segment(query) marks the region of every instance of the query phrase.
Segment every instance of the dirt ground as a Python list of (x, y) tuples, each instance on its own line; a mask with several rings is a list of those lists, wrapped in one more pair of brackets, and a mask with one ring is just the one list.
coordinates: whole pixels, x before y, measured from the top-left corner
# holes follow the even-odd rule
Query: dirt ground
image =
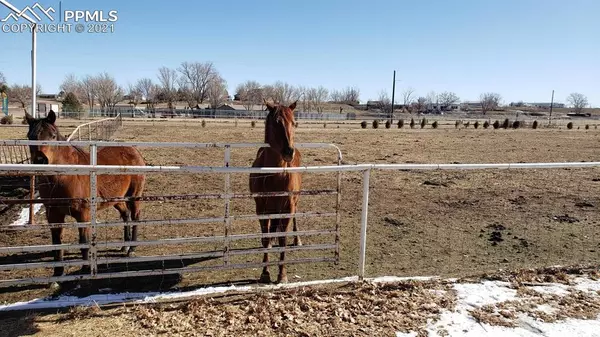
[[(370, 277), (385, 275), (408, 276), (423, 275), (462, 276), (497, 270), (597, 262), (600, 256), (598, 208), (600, 201), (597, 191), (600, 186), (600, 169), (553, 169), (546, 170), (428, 171), (375, 171), (371, 178), (366, 274)], [(474, 163), (596, 161), (600, 143), (600, 132), (596, 130), (537, 129), (499, 130), (467, 129), (455, 130), (453, 126), (441, 129), (362, 129), (356, 124), (301, 124), (296, 133), (296, 142), (321, 142), (337, 144), (342, 150), (345, 163)], [(263, 126), (261, 121), (252, 129), (248, 121), (226, 123), (209, 121), (204, 128), (197, 122), (128, 122), (115, 136), (124, 141), (194, 142), (262, 142)], [(289, 265), (289, 281), (321, 279), (357, 275), (362, 190), (360, 173), (343, 173), (342, 185), (340, 260), (338, 265), (331, 263)], [(219, 283), (255, 283), (261, 273), (256, 268), (184, 274), (182, 278), (137, 279), (122, 283), (112, 279), (96, 287), (131, 290), (184, 289)], [(171, 176), (155, 174), (147, 176), (146, 195), (193, 193), (221, 193), (224, 186), (223, 176), (213, 174)], [(224, 200), (195, 200), (187, 201), (147, 203), (143, 208), (142, 219), (182, 219), (224, 215)], [(149, 165), (223, 165), (223, 149), (142, 148), (141, 152)], [(150, 226), (141, 228), (139, 240), (152, 240), (190, 236), (223, 235), (223, 223), (202, 225)], [(138, 256), (207, 251), (223, 249), (222, 245), (205, 243), (138, 247)], [(4, 232), (0, 233), (1, 246), (51, 243), (49, 231), (21, 232)], [(53, 292), (42, 285), (22, 288), (3, 289), (0, 293), (0, 302), (11, 302), (49, 295)], [(329, 212), (334, 210), (336, 196), (302, 196), (299, 212), (319, 211)], [(328, 165), (336, 163), (335, 151), (305, 148), (302, 152), (304, 165)], [(336, 188), (336, 174), (305, 173), (303, 177), (304, 189)], [(297, 221), (301, 230), (335, 228), (335, 218), (310, 218)], [(257, 149), (233, 149), (232, 166), (250, 166)], [(51, 260), (50, 254), (17, 254), (0, 258), (0, 263)], [(254, 214), (254, 201), (232, 200), (232, 215)], [(232, 226), (234, 233), (258, 233), (258, 221), (235, 221)], [(248, 175), (236, 174), (231, 177), (233, 192), (248, 193)], [(2, 272), (4, 279), (37, 275), (52, 275), (50, 270)], [(287, 258), (332, 257), (333, 251), (293, 252)], [(99, 230), (99, 240), (116, 241), (122, 239), (122, 229)], [(174, 266), (223, 264), (222, 258), (206, 261), (175, 260)], [(303, 238), (305, 245), (335, 242), (333, 235)], [(232, 257), (232, 263), (261, 262), (262, 255)], [(20, 138), (15, 128), (0, 128), (0, 138)], [(113, 209), (100, 212), (102, 221), (118, 220), (118, 213)], [(257, 248), (259, 240), (238, 241), (233, 248)], [(62, 242), (77, 242), (76, 231), (68, 230)], [(101, 249), (101, 255), (120, 256), (117, 251)], [(66, 256), (73, 259), (81, 258), (79, 252), (73, 251)], [(271, 267), (272, 280), (276, 277), (276, 268)], [(44, 221), (43, 209), (36, 221)], [(81, 290), (67, 292), (76, 295), (87, 291)]]

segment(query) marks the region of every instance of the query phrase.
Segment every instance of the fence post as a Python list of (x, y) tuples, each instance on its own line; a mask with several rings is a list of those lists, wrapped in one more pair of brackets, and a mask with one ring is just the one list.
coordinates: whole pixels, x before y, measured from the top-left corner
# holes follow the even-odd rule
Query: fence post
[[(90, 246), (89, 255), (90, 268), (91, 276), (94, 277), (97, 275), (97, 253), (96, 238), (97, 240), (96, 226), (97, 218), (96, 220), (97, 212), (96, 206), (97, 196), (97, 175), (95, 170), (90, 172), (90, 232), (91, 240), (89, 243)], [(90, 164), (96, 167), (97, 163), (97, 144), (90, 144)]]
[[(225, 236), (224, 240), (225, 242), (224, 261), (225, 265), (229, 265), (230, 240), (229, 240), (231, 220), (230, 217), (230, 196), (229, 198), (230, 190), (230, 173), (225, 173), (225, 189), (224, 191), (227, 196), (225, 196), (225, 217), (224, 215)], [(225, 145), (224, 166), (229, 167), (230, 165), (231, 149), (229, 145)]]
[[(337, 184), (336, 207), (336, 225), (335, 246), (336, 244), (335, 253), (335, 265), (339, 265), (339, 259), (340, 247), (339, 249), (341, 235), (340, 230), (341, 215), (340, 211), (341, 199), (341, 191), (342, 175), (342, 171), (337, 171)], [(338, 166), (342, 165), (342, 161), (341, 152), (338, 152), (338, 162), (337, 160)]]
[[(32, 201), (35, 197), (35, 175), (31, 175), (33, 176), (30, 176), (30, 186), (29, 197)], [(34, 220), (35, 213), (34, 210), (35, 203), (34, 205), (33, 200), (29, 205), (29, 216), (28, 223), (29, 225), (33, 225), (35, 221)]]
[(88, 124), (88, 140), (91, 141), (92, 139), (91, 128), (91, 124)]
[(369, 189), (371, 168), (363, 172), (363, 188), (362, 211), (361, 220), (360, 243), (359, 268), (359, 272), (358, 276), (361, 281), (364, 279), (365, 271), (366, 245), (367, 223), (368, 210), (369, 196)]

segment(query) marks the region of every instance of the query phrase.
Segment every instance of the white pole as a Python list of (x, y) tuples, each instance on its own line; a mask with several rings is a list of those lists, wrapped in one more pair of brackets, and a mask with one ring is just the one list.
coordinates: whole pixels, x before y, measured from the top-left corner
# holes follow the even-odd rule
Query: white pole
[(361, 281), (364, 279), (365, 271), (366, 249), (367, 220), (368, 212), (369, 192), (370, 178), (370, 174), (371, 170), (369, 169), (364, 171), (363, 176), (363, 190), (362, 211), (361, 220), (360, 243), (359, 268), (358, 276)]
[(37, 22), (30, 17), (24, 13), (20, 14), (21, 11), (14, 6), (6, 0), (0, 0), (0, 3), (15, 13), (26, 19), (28, 21), (33, 24), (32, 39), (32, 49), (31, 53), (32, 69), (32, 109), (31, 113), (33, 117), (37, 117), (36, 110), (36, 55), (37, 51), (36, 44), (36, 38)]
[(37, 94), (36, 90), (37, 82), (37, 36), (36, 32), (37, 28), (37, 24), (33, 23), (32, 40), (32, 53), (31, 57), (32, 73), (32, 108), (31, 113), (34, 118), (38, 117), (37, 114), (36, 104), (37, 98)]

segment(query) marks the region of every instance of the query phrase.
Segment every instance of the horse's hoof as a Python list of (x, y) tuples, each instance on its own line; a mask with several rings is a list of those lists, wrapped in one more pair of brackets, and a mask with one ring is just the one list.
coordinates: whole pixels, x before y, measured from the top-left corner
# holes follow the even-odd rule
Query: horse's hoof
[(280, 284), (284, 284), (288, 283), (288, 279), (287, 276), (283, 276), (279, 275), (278, 278), (278, 279), (277, 283)]
[(128, 252), (129, 248), (128, 246), (124, 246), (121, 248), (121, 252), (126, 253)]
[(135, 251), (131, 250), (130, 249), (127, 253), (127, 257), (135, 257), (136, 255)]
[(263, 272), (260, 277), (259, 283), (267, 284), (271, 283), (270, 276), (271, 275), (267, 272)]
[(295, 238), (294, 242), (294, 246), (302, 246), (302, 242), (300, 238)]
[(48, 288), (53, 291), (57, 291), (60, 290), (60, 284), (57, 282), (53, 282), (49, 284)]

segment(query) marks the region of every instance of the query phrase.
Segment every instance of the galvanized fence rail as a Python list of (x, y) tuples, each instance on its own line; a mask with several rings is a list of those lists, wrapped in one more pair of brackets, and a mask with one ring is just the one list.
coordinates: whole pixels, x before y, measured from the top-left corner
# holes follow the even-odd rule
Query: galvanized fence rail
[[(92, 205), (104, 201), (96, 196), (96, 175), (151, 174), (155, 173), (188, 174), (208, 173), (229, 175), (238, 173), (321, 172), (338, 172), (338, 191), (303, 191), (298, 193), (337, 194), (336, 213), (305, 212), (294, 214), (250, 215), (232, 216), (227, 212), (229, 199), (255, 196), (256, 194), (233, 194), (228, 188), (226, 179), (225, 194), (190, 195), (189, 198), (221, 198), (226, 200), (224, 216), (220, 217), (174, 220), (155, 220), (136, 222), (137, 225), (173, 225), (215, 222), (222, 222), (226, 227), (236, 220), (303, 217), (336, 217), (336, 228), (265, 234), (259, 233), (232, 235), (226, 231), (224, 235), (180, 238), (135, 242), (136, 246), (212, 242), (223, 242), (224, 250), (195, 253), (186, 255), (156, 256), (148, 256), (132, 258), (95, 258), (88, 261), (45, 262), (21, 264), (1, 265), (0, 270), (64, 266), (79, 266), (88, 264), (92, 266), (91, 274), (56, 277), (44, 277), (10, 280), (0, 282), (0, 287), (25, 284), (84, 279), (95, 279), (153, 275), (238, 268), (255, 268), (267, 265), (277, 265), (281, 262), (233, 264), (228, 261), (229, 257), (242, 254), (255, 254), (268, 252), (335, 249), (336, 253), (335, 258), (327, 257), (308, 258), (285, 261), (285, 264), (312, 263), (325, 261), (338, 262), (340, 223), (339, 203), (341, 194), (341, 172), (363, 172), (359, 248), (358, 278), (363, 279), (365, 275), (370, 180), (371, 172), (375, 170), (393, 170), (397, 171), (420, 170), (556, 169), (573, 168), (593, 168), (600, 167), (600, 162), (523, 163), (461, 164), (374, 164), (309, 166), (290, 168), (277, 168), (229, 167), (227, 149), (238, 147), (247, 147), (267, 144), (205, 144), (183, 143), (91, 143), (86, 143), (93, 149), (99, 146), (118, 146), (129, 145), (133, 146), (196, 147), (220, 147), (226, 150), (225, 165), (216, 167), (206, 166), (121, 166), (99, 165), (94, 161), (89, 165), (20, 165), (0, 164), (0, 172), (7, 174), (23, 174), (48, 175), (62, 174), (71, 175), (90, 175), (92, 183), (91, 187)], [(148, 261), (161, 261), (195, 257), (223, 257), (224, 263), (217, 266), (199, 266), (168, 269), (132, 271), (108, 273), (98, 273), (96, 268), (98, 264), (106, 263)], [(230, 250), (226, 243), (243, 239), (256, 239), (270, 237), (331, 235), (336, 234), (335, 243), (295, 247), (274, 247), (269, 249), (259, 248), (240, 250)], [(0, 253), (36, 252), (49, 251), (56, 249), (104, 248), (114, 248), (122, 246), (124, 242), (112, 242), (98, 243), (93, 235), (90, 244), (76, 244), (0, 247)], [(96, 228), (105, 227), (124, 226), (124, 222), (98, 223), (94, 212), (90, 222), (71, 224), (48, 225), (48, 226), (89, 227), (94, 232)], [(303, 144), (307, 147), (333, 147), (339, 152), (338, 148), (330, 144)], [(35, 142), (36, 145), (52, 144), (56, 142)], [(14, 230), (26, 230), (33, 226), (24, 226)], [(175, 198), (187, 198), (184, 196), (171, 196)], [(341, 162), (341, 153), (337, 160)], [(291, 194), (283, 192), (279, 195)]]
[(77, 141), (86, 140), (90, 141), (97, 140), (109, 141), (117, 130), (122, 126), (122, 118), (120, 113), (117, 116), (89, 122), (79, 125), (70, 135), (67, 139), (67, 141), (79, 140)]
[[(70, 228), (89, 228), (91, 240), (86, 244), (41, 245), (0, 247), (0, 254), (46, 252), (58, 249), (68, 250), (86, 248), (90, 249), (90, 260), (22, 263), (0, 265), (1, 270), (50, 268), (60, 266), (90, 266), (90, 274), (53, 277), (32, 277), (23, 279), (1, 280), (0, 287), (57, 282), (84, 279), (95, 279), (137, 276), (159, 275), (207, 270), (215, 270), (239, 268), (253, 268), (269, 265), (279, 265), (279, 261), (264, 263), (232, 263), (229, 258), (240, 255), (279, 252), (283, 250), (287, 252), (300, 251), (330, 251), (334, 257), (324, 256), (286, 260), (285, 264), (339, 262), (341, 181), (341, 171), (337, 175), (336, 189), (303, 190), (296, 192), (246, 193), (235, 193), (231, 191), (230, 174), (239, 172), (230, 167), (232, 148), (254, 148), (269, 145), (265, 144), (182, 143), (103, 142), (89, 142), (1, 141), (2, 145), (27, 145), (90, 146), (90, 165), (22, 165), (10, 164), (0, 165), (0, 175), (90, 175), (90, 198), (80, 199), (90, 202), (91, 215), (90, 222), (17, 226), (1, 229), (7, 231), (22, 231), (47, 229), (59, 227)], [(84, 172), (79, 170), (85, 167), (107, 167), (102, 165), (97, 165), (97, 147), (113, 147), (115, 146), (190, 148), (222, 148), (224, 152), (224, 166), (218, 168), (226, 170), (225, 175), (224, 193), (146, 196), (127, 198), (102, 198), (97, 195), (97, 174), (118, 174), (112, 170), (100, 172), (94, 169)], [(99, 248), (115, 248), (125, 245), (122, 241), (99, 242), (97, 238), (97, 230), (101, 228), (125, 226), (125, 222), (100, 223), (97, 218), (96, 205), (101, 202), (127, 200), (153, 201), (180, 200), (197, 200), (199, 199), (222, 199), (224, 203), (224, 215), (220, 217), (204, 217), (188, 219), (136, 221), (128, 223), (141, 226), (180, 225), (219, 223), (224, 224), (224, 234), (217, 236), (188, 237), (132, 242), (127, 244), (133, 246), (155, 246), (197, 243), (218, 242), (223, 244), (223, 250), (168, 255), (121, 258), (98, 257)], [(336, 195), (335, 210), (330, 212), (302, 212), (293, 214), (245, 215), (230, 215), (230, 203), (231, 199), (251, 198), (258, 196), (283, 196), (292, 194), (305, 195)], [(308, 230), (286, 233), (270, 233), (232, 234), (231, 226), (234, 221), (247, 220), (293, 218), (316, 218), (325, 217), (335, 218), (335, 228)], [(203, 258), (207, 257), (222, 258), (223, 264), (215, 266), (193, 266), (171, 269), (160, 269), (102, 273), (98, 273), (98, 265), (120, 263), (149, 262)], [(284, 247), (241, 249), (230, 249), (233, 242), (241, 240), (288, 236), (324, 236), (335, 236), (334, 242), (326, 244), (317, 244), (294, 247)], [(309, 143), (296, 144), (297, 148), (333, 149), (336, 155), (337, 165), (341, 165), (342, 158), (340, 149), (333, 144)], [(0, 200), (4, 203), (23, 203), (28, 202), (57, 204), (73, 201), (72, 199)], [(150, 173), (165, 173), (168, 166), (142, 166), (147, 169), (158, 168)], [(189, 173), (199, 173), (192, 169)], [(119, 166), (107, 166), (115, 169)]]

